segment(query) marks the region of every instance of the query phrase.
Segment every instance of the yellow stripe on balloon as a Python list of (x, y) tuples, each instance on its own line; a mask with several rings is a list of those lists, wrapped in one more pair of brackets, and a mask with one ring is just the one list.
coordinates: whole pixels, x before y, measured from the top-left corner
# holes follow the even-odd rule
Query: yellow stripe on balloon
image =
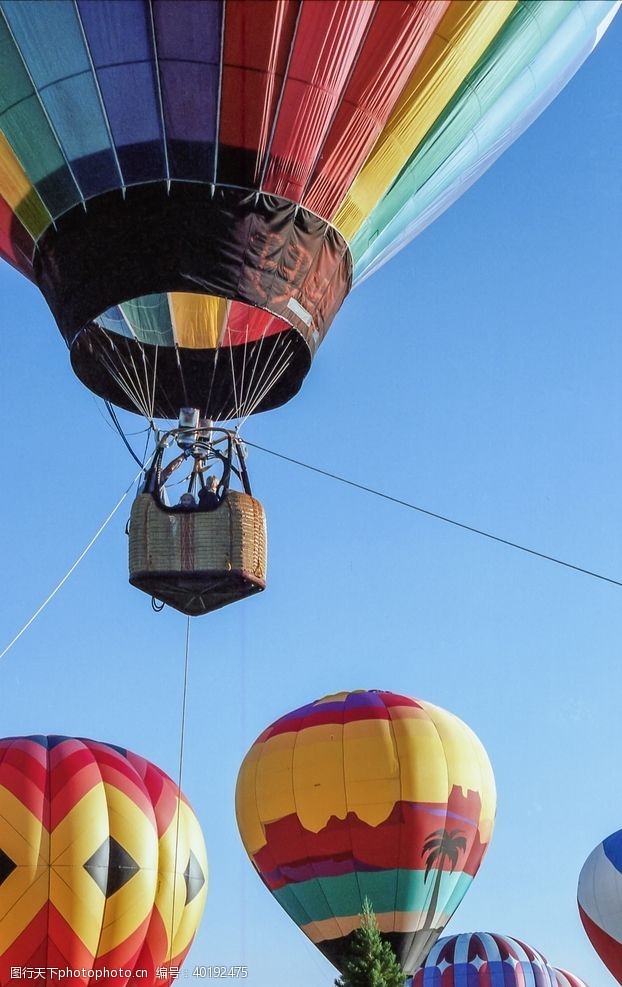
[(407, 163), (416, 148), (455, 94), (461, 84), (510, 16), (518, 0), (455, 0), (441, 21), (367, 161), (332, 220), (334, 224), (347, 240), (352, 239), (366, 218)]
[(478, 737), (465, 722), (443, 709), (427, 703), (426, 709), (438, 732), (443, 745), (448, 766), (449, 791), (454, 784), (460, 787), (466, 797), (468, 790), (478, 792), (481, 802), (480, 820), (478, 825), (480, 840), (484, 843), (490, 842), (496, 811), (496, 786), (491, 764), (485, 749)]
[(36, 190), (31, 184), (4, 135), (0, 132), (0, 194), (8, 204), (32, 237), (36, 240), (52, 222), (52, 218)]
[(412, 802), (445, 802), (455, 785), (459, 787), (465, 797), (469, 791), (478, 792), (481, 800), (480, 835), (484, 840), (483, 829), (489, 838), (492, 827), (496, 797), (494, 778), (488, 757), (479, 739), (458, 717), (427, 702), (423, 711), (411, 707), (392, 707), (390, 711), (397, 750), (402, 772), (402, 799)]
[[(338, 920), (332, 917), (301, 925), (300, 928), (314, 944), (348, 935), (360, 927), (362, 917), (358, 914), (353, 916), (339, 916)], [(401, 911), (377, 912), (375, 914), (380, 932), (389, 933), (408, 933), (418, 931), (422, 926), (427, 912), (427, 908), (421, 911), (417, 910), (406, 912)], [(449, 917), (441, 911), (436, 913), (437, 923), (441, 925), (441, 919), (447, 921)]]
[(388, 817), (398, 801), (445, 804), (455, 785), (466, 797), (469, 791), (478, 793), (481, 799), (480, 840), (489, 841), (494, 821), (495, 787), (491, 766), (485, 751), (475, 734), (453, 714), (427, 703), (421, 707), (389, 707), (390, 719), (364, 719), (317, 725), (273, 736), (251, 748), (241, 768), (236, 795), (238, 821), (248, 853), (253, 854), (266, 844), (265, 825), (295, 813), (306, 830), (317, 833), (325, 827), (332, 815), (343, 820), (349, 811), (369, 825), (378, 826)]
[(158, 881), (158, 840), (152, 809), (148, 807), (149, 815), (145, 814), (142, 807), (120, 789), (112, 785), (105, 784), (111, 837), (128, 853), (139, 868), (124, 885), (106, 900), (98, 952), (101, 956), (118, 947), (127, 948), (130, 937), (151, 914)]
[(186, 293), (169, 293), (169, 306), (175, 339), (177, 346), (194, 349), (215, 348), (219, 345), (225, 327), (230, 303), (227, 299), (209, 295)]
[[(164, 874), (168, 869), (165, 860), (167, 856), (172, 870), (174, 862), (177, 875), (175, 884), (174, 925), (169, 955), (161, 959), (173, 959), (186, 951), (194, 935), (204, 907), (207, 893), (207, 883), (208, 867), (201, 831), (197, 818), (186, 802), (180, 801), (178, 805), (179, 811), (179, 826), (176, 813), (167, 832), (160, 841), (161, 874), (160, 885), (163, 889), (166, 879)], [(192, 846), (196, 860), (205, 878), (205, 882), (198, 893), (190, 902), (186, 903), (186, 883), (183, 875), (189, 860)], [(156, 903), (168, 935), (170, 938), (173, 915), (172, 883), (168, 882), (168, 903), (160, 898), (161, 892), (159, 888)], [(177, 849), (177, 859), (175, 862), (175, 845)], [(169, 845), (165, 851), (165, 843)]]
[(48, 886), (49, 834), (37, 817), (5, 787), (0, 786), (0, 803), (2, 807), (1, 823), (3, 836), (2, 849), (10, 859), (19, 863), (0, 885), (0, 942), (5, 950), (19, 937), (48, 901)]
[[(243, 834), (244, 844), (249, 855), (253, 855), (266, 844), (266, 840), (264, 827), (258, 806), (258, 791), (256, 783), (258, 764), (265, 745), (257, 743), (250, 749), (241, 766), (238, 777), (235, 796), (235, 807), (239, 831)], [(279, 811), (275, 818), (280, 818), (288, 814), (286, 803), (284, 811)], [(289, 738), (292, 745), (294, 735), (290, 733), (285, 735)]]
[(84, 795), (56, 826), (51, 835), (49, 886), (49, 898), (73, 932), (92, 956), (96, 956), (105, 905), (104, 894), (84, 865), (108, 839), (109, 834), (105, 790), (101, 781)]

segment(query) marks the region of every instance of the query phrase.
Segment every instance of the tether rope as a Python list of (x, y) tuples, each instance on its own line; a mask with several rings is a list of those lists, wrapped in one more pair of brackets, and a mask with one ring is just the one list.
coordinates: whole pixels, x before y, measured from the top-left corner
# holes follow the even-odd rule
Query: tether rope
[(261, 446), (244, 439), (244, 444), (280, 459), (386, 500), (427, 516), (520, 551), (622, 588), (622, 581), (547, 554), (513, 541), (448, 517), (362, 484)]
[(185, 730), (186, 712), (188, 685), (189, 655), (190, 625), (190, 616), (187, 616), (185, 643), (184, 671), (182, 701), (180, 731), (178, 779), (178, 796), (174, 858), (173, 877), (173, 886), (170, 935), (169, 966), (173, 958), (173, 950), (175, 930), (175, 915), (176, 885), (178, 873), (178, 857), (182, 793), (182, 784)]
[(4, 649), (0, 654), (0, 660), (6, 655), (51, 601), (87, 554), (118, 510), (126, 498), (143, 471), (142, 466), (141, 469), (132, 480), (128, 487), (87, 545), (60, 581), (44, 601)]

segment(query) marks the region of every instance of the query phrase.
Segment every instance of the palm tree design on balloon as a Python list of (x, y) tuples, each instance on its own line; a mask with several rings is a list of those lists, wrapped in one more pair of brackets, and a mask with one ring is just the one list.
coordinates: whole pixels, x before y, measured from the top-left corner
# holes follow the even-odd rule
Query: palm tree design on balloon
[(445, 863), (449, 861), (451, 873), (455, 870), (458, 863), (460, 853), (466, 852), (467, 842), (462, 830), (456, 829), (449, 831), (443, 828), (435, 831), (428, 835), (422, 849), (422, 857), (427, 855), (424, 884), (427, 880), (433, 868), (436, 872), (430, 901), (422, 928), (416, 934), (417, 941), (423, 943), (431, 948), (443, 928), (434, 928), (433, 924), (437, 910), (442, 876)]

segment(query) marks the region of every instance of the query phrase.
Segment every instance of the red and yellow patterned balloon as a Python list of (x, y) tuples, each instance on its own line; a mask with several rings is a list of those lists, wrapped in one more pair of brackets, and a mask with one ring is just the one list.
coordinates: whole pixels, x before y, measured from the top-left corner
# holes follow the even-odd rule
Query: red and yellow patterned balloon
[(422, 962), (470, 886), (488, 846), (493, 828), (496, 798), (493, 773), (485, 749), (468, 726), (451, 713), (424, 701), (386, 692), (364, 690), (328, 696), (282, 717), (262, 733), (245, 757), (238, 778), (236, 802), (238, 824), (244, 846), (266, 886), (300, 928), (339, 970), (359, 922), (365, 897), (369, 899), (384, 938), (391, 943), (405, 972), (411, 974)]
[(117, 986), (169, 984), (188, 951), (202, 915), (207, 891), (206, 850), (198, 820), (176, 784), (154, 764), (126, 750), (96, 741), (54, 736), (31, 736), (0, 740), (0, 984), (8, 984), (18, 968), (45, 983), (89, 984), (112, 975)]

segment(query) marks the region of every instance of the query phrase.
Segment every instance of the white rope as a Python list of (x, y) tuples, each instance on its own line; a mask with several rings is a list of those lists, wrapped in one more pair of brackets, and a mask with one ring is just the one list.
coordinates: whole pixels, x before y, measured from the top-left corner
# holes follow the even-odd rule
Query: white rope
[(0, 660), (4, 657), (51, 601), (74, 571), (94, 544), (124, 501), (132, 488), (144, 470), (141, 468), (129, 485), (115, 506), (101, 525), (93, 537), (67, 572), (57, 585), (26, 623), (0, 654)]
[(264, 398), (287, 370), (292, 359), (291, 340), (288, 338), (275, 358), (273, 353), (274, 367), (266, 363), (252, 394), (249, 394), (249, 400), (247, 406), (243, 409), (243, 414), (237, 428), (241, 428)]
[[(245, 405), (253, 404), (254, 382), (255, 373), (259, 362), (264, 341), (266, 337), (268, 325), (266, 324), (263, 329), (256, 352), (247, 388), (248, 402), (244, 396), (241, 396), (241, 400), (239, 405), (240, 413), (247, 418), (251, 412), (247, 414), (245, 410)], [(245, 347), (244, 360), (244, 365), (246, 368), (246, 349)]]
[(106, 347), (102, 344), (99, 349), (99, 359), (112, 378), (119, 386), (137, 410), (148, 420), (150, 419), (149, 409), (141, 385), (141, 381), (132, 358), (132, 364), (134, 368), (134, 380), (127, 368), (119, 360), (119, 366), (116, 366), (111, 354), (116, 352), (116, 348), (108, 336), (107, 331), (103, 329), (103, 333), (110, 343), (110, 353), (106, 352)]

